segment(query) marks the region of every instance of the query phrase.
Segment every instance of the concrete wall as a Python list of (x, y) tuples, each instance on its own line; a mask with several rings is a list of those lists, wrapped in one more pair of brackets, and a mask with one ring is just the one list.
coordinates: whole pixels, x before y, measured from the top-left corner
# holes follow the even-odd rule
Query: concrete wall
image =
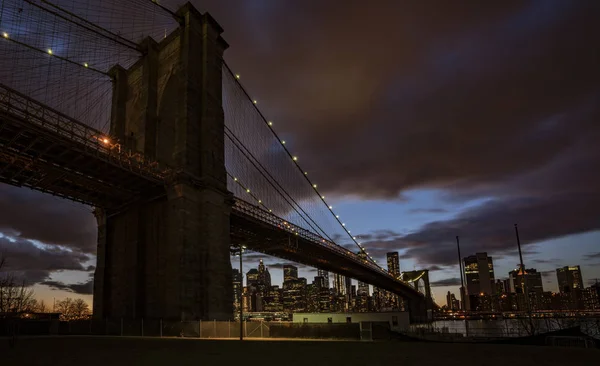
[(189, 3), (177, 11), (183, 25), (159, 43), (149, 38), (139, 44), (145, 55), (128, 70), (115, 66), (111, 71), (114, 83), (111, 131), (124, 150), (151, 158), (173, 169), (177, 174), (170, 177), (162, 195), (149, 197), (139, 191), (140, 201), (127, 203), (115, 210), (96, 210), (99, 229), (97, 264), (94, 289), (94, 314), (95, 318), (176, 319), (186, 320), (207, 319), (225, 320), (232, 317), (232, 274), (229, 256), (230, 216), (233, 195), (227, 191), (224, 158), (224, 119), (222, 105), (222, 56), (227, 45), (220, 35), (223, 29), (207, 14), (200, 14)]
[[(408, 312), (382, 312), (378, 313), (293, 313), (293, 323), (328, 323), (328, 319), (331, 318), (332, 323), (347, 323), (349, 317), (351, 323), (370, 322), (385, 322), (389, 323), (390, 329), (399, 330), (409, 329), (410, 317)], [(393, 317), (396, 317), (397, 321), (397, 326), (393, 322)]]

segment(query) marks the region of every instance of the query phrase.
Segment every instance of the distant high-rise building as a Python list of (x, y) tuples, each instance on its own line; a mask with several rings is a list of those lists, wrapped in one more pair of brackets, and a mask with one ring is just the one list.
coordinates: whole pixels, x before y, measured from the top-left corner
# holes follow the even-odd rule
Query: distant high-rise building
[(318, 269), (317, 272), (317, 276), (322, 277), (324, 281), (324, 287), (329, 288), (330, 288), (329, 279), (329, 274), (327, 271), (320, 269)]
[(583, 290), (583, 281), (581, 272), (579, 264), (576, 266), (567, 266), (560, 268), (556, 269), (558, 286), (561, 293), (569, 293), (576, 289)]
[(240, 297), (242, 290), (243, 286), (242, 285), (242, 276), (238, 269), (234, 268), (232, 270), (233, 293), (233, 298), (234, 310), (236, 313), (239, 312), (240, 301)]
[(483, 253), (478, 253), (464, 258), (464, 267), (467, 295), (481, 295), (479, 294), (491, 295), (495, 293), (494, 289), (495, 281), (493, 263), (492, 257), (488, 256), (484, 251)]
[[(369, 285), (364, 282), (358, 281), (357, 294), (357, 298), (359, 298), (357, 302), (357, 307), (359, 307), (359, 311), (363, 311), (364, 312), (368, 311), (368, 302), (367, 300), (369, 296)], [(366, 259), (367, 255), (362, 251), (358, 251), (357, 256), (362, 259)]]
[(369, 296), (369, 286), (367, 283), (359, 281), (358, 283), (357, 292), (357, 296)]
[(258, 268), (257, 287), (259, 291), (263, 294), (263, 297), (267, 296), (271, 285), (271, 278), (270, 274), (268, 270), (265, 266), (262, 259), (260, 259)]
[(589, 310), (596, 311), (600, 310), (600, 284), (597, 283), (585, 289), (582, 292), (583, 306), (585, 310)]
[(400, 278), (400, 274), (399, 257), (398, 252), (387, 252), (387, 257), (388, 273), (395, 278)]
[(465, 302), (465, 309), (470, 310), (487, 311), (494, 310), (494, 303), (491, 299), (491, 295), (495, 295), (495, 281), (493, 263), (492, 257), (488, 257), (487, 253), (483, 252), (463, 258), (465, 279), (466, 281), (465, 285), (466, 293), (464, 297), (460, 296)]
[(264, 297), (263, 301), (264, 303), (264, 311), (271, 312), (279, 312), (283, 311), (283, 303), (282, 290), (276, 285), (269, 287), (268, 295)]
[(460, 309), (460, 305), (458, 300), (456, 299), (455, 294), (448, 291), (447, 294), (446, 298), (447, 300), (447, 306), (449, 310), (454, 310), (452, 311), (458, 310)]
[(543, 291), (543, 283), (541, 275), (542, 273), (533, 268), (527, 269), (526, 268), (524, 274), (520, 267), (519, 268), (509, 272), (509, 279), (510, 289), (506, 292), (517, 293), (524, 293), (523, 284), (526, 290), (529, 294), (535, 294), (541, 298)]
[(349, 301), (352, 297), (351, 290), (352, 284), (352, 280), (350, 277), (346, 277), (344, 278), (345, 282), (345, 294), (348, 300)]
[(295, 280), (298, 279), (298, 268), (295, 266), (288, 264), (287, 264), (283, 266), (284, 278), (284, 282), (291, 280)]
[(329, 312), (331, 305), (331, 297), (329, 288), (325, 284), (325, 279), (321, 276), (314, 277), (313, 286), (314, 287), (313, 291), (315, 291), (318, 298), (317, 300), (317, 308), (318, 308), (317, 312)]
[(253, 287), (257, 288), (259, 283), (259, 273), (257, 269), (253, 268), (247, 272), (246, 279), (246, 286), (249, 287)]
[(252, 308), (252, 297), (251, 292), (250, 292), (248, 287), (243, 287), (242, 300), (242, 304), (243, 312), (245, 313), (254, 311)]
[(510, 292), (510, 290), (505, 287), (506, 282), (504, 281), (506, 280), (497, 279), (495, 283), (495, 286), (496, 294), (499, 295)]
[(297, 278), (295, 279), (289, 279), (286, 281), (284, 281), (283, 288), (283, 307), (285, 311), (292, 312), (302, 312), (306, 310), (306, 290), (307, 284), (305, 278)]
[(334, 274), (333, 281), (333, 289), (336, 296), (342, 296), (346, 294), (345, 286), (346, 284), (345, 280), (345, 276), (338, 274)]

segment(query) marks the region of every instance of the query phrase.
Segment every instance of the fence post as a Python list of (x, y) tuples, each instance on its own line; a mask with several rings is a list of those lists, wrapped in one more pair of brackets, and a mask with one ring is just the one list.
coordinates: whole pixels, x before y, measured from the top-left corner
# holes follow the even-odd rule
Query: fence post
[(199, 323), (199, 338), (202, 338), (201, 330), (201, 326), (202, 322), (200, 318)]
[(105, 318), (105, 335), (108, 335), (108, 320), (109, 319)]
[(260, 328), (260, 333), (262, 339), (263, 337), (263, 322), (261, 319)]
[(120, 331), (122, 337), (123, 335), (123, 318), (121, 318), (121, 325), (120, 323), (121, 327), (120, 326), (121, 333)]
[(162, 317), (160, 320), (160, 336), (162, 339), (162, 332), (163, 330), (162, 327), (163, 329), (162, 324)]
[(144, 334), (144, 322), (142, 317), (141, 322), (141, 335), (143, 338)]
[(228, 338), (231, 338), (231, 331), (230, 324), (230, 320), (228, 320)]
[(93, 321), (90, 317), (90, 320), (89, 333), (92, 334), (92, 321)]
[(245, 324), (244, 329), (245, 337), (247, 337), (247, 323), (248, 322), (244, 321), (244, 326)]
[(213, 319), (214, 329), (214, 338), (217, 338), (217, 330), (216, 319)]

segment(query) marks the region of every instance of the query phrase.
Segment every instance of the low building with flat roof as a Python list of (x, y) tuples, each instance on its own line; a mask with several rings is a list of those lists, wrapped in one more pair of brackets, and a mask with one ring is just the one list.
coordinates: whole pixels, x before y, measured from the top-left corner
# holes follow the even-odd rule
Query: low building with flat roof
[(387, 322), (392, 330), (406, 330), (409, 328), (410, 318), (408, 312), (354, 312), (350, 313), (292, 313), (293, 323), (356, 323), (367, 322), (382, 323)]

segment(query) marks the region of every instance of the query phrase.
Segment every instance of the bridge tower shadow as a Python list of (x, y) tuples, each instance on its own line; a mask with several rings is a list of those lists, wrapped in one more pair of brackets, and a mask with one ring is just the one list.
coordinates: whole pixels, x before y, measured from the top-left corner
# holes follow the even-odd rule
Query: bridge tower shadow
[(228, 45), (220, 35), (223, 30), (209, 14), (201, 14), (188, 3), (176, 12), (180, 26), (174, 32), (158, 43), (149, 37), (139, 44), (143, 57), (128, 70), (116, 64), (110, 71), (113, 81), (113, 96), (110, 133), (123, 148), (171, 167), (175, 172), (167, 181), (162, 194), (136, 202), (130, 202), (117, 209), (105, 210), (97, 209), (98, 235), (97, 266), (94, 278), (94, 318), (158, 318), (179, 320), (204, 319), (226, 320), (232, 317), (232, 273), (229, 255), (230, 217), (233, 195), (228, 192), (224, 156), (224, 117), (222, 105), (222, 56)]

